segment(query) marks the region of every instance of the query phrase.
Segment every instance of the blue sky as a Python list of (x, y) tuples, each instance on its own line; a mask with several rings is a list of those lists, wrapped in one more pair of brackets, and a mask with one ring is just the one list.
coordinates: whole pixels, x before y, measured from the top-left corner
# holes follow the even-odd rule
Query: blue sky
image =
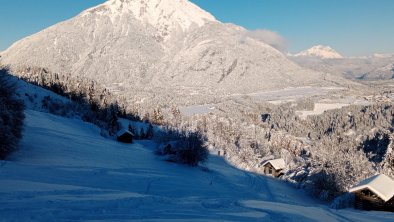
[[(197, 5), (213, 14), (217, 19), (223, 22), (231, 22), (249, 29), (267, 29), (277, 32), (287, 40), (289, 52), (297, 52), (318, 44), (330, 45), (342, 54), (349, 56), (369, 55), (375, 53), (394, 53), (394, 0), (191, 0)], [(85, 9), (103, 2), (106, 0), (0, 0), (1, 11), (0, 18), (0, 25), (3, 29), (0, 33), (0, 50), (4, 50), (11, 44), (17, 40), (39, 31), (49, 26), (74, 16)]]

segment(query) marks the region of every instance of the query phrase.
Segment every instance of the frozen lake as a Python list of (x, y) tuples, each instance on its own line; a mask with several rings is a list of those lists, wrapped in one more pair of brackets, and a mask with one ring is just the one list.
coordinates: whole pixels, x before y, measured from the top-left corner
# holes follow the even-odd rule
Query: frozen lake
[(288, 88), (280, 90), (259, 92), (248, 94), (246, 95), (248, 96), (255, 100), (262, 101), (269, 101), (273, 102), (284, 101), (292, 100), (301, 98), (327, 94), (332, 91), (336, 90), (340, 90), (344, 88), (328, 87), (298, 87), (296, 88)]
[(205, 114), (209, 113), (214, 112), (216, 108), (215, 107), (213, 104), (207, 104), (203, 105), (196, 105), (184, 107), (180, 107), (180, 110), (183, 115), (190, 116), (201, 114)]

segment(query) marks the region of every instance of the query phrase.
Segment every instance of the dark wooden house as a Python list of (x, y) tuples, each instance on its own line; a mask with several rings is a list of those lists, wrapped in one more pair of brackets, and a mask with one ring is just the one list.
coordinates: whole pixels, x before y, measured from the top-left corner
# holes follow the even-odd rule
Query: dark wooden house
[(387, 176), (383, 174), (379, 174), (369, 178), (362, 181), (357, 185), (352, 188), (348, 191), (355, 194), (355, 209), (367, 210), (388, 211), (394, 212), (394, 180)]
[(286, 165), (284, 160), (282, 159), (273, 159), (275, 160), (270, 160), (263, 163), (262, 165), (264, 173), (264, 174), (269, 175), (271, 175), (275, 177), (279, 177), (279, 176), (283, 175), (283, 170), (285, 169)]
[(125, 129), (120, 130), (117, 134), (117, 139), (119, 142), (128, 143), (132, 143), (133, 141), (134, 134), (129, 131)]

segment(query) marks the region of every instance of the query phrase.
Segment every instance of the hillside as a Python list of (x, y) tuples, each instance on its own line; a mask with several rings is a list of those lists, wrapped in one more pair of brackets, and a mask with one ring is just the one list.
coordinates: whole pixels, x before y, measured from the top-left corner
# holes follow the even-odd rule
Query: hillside
[(161, 221), (165, 220), (176, 221), (190, 220), (201, 221), (276, 221), (280, 220), (289, 221), (388, 221), (392, 220), (392, 213), (378, 213), (347, 210), (332, 210), (307, 198), (302, 190), (297, 190), (282, 182), (238, 170), (230, 166), (222, 159), (212, 155), (204, 168), (191, 168), (163, 161), (152, 153), (154, 146), (150, 141), (142, 142), (131, 145), (125, 145), (99, 136), (99, 129), (94, 126), (75, 119), (68, 119), (27, 109), (24, 135), (20, 148), (9, 160), (0, 162), (0, 204), (1, 221), (126, 221)]

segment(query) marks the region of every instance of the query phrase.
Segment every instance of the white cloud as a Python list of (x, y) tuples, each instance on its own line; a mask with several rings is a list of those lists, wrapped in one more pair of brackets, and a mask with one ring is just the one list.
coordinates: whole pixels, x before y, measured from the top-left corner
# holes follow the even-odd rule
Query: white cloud
[(288, 45), (286, 39), (278, 34), (276, 32), (264, 29), (257, 29), (259, 30), (255, 30), (247, 31), (247, 32), (245, 37), (249, 37), (254, 39), (265, 43), (270, 45), (278, 50), (282, 52), (286, 52), (287, 50)]

